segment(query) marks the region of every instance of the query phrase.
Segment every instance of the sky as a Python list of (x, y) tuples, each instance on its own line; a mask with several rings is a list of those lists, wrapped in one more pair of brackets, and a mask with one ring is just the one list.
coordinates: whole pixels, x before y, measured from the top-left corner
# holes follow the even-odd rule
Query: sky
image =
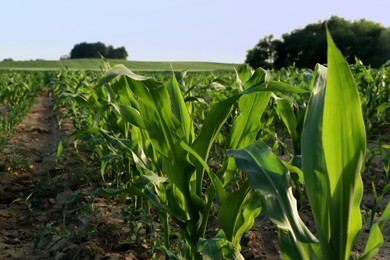
[(287, 0), (283, 1), (279, 0), (207, 0), (108, 0), (104, 1), (100, 0), (7, 0), (0, 3), (0, 61), (7, 58), (15, 60), (33, 60), (38, 59), (57, 60), (62, 56), (70, 53), (75, 44), (83, 42), (95, 43), (99, 41), (114, 47), (125, 47), (129, 55), (128, 60), (153, 61), (208, 61), (230, 63), (243, 63), (248, 50), (254, 47), (261, 38), (271, 34), (276, 38), (295, 29), (302, 29), (308, 24), (329, 19), (333, 14), (351, 21), (365, 19), (380, 23), (386, 27), (390, 27), (390, 0), (384, 0), (315, 0)]

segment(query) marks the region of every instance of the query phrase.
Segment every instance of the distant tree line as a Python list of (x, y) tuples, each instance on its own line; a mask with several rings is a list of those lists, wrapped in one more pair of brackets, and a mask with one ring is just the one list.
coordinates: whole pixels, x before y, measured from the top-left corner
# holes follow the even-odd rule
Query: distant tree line
[(70, 53), (70, 59), (93, 58), (99, 58), (102, 56), (109, 59), (126, 59), (128, 56), (128, 54), (125, 48), (125, 47), (114, 48), (114, 47), (110, 45), (108, 46), (101, 42), (92, 43), (82, 42), (83, 43), (76, 44), (73, 48)]
[(273, 39), (272, 35), (267, 36), (259, 40), (258, 44), (248, 51), (245, 62), (254, 68), (260, 67), (277, 69), (291, 65), (303, 68), (314, 68), (316, 63), (326, 64), (326, 42), (325, 23), (326, 23), (336, 44), (346, 58), (349, 63), (354, 63), (356, 57), (362, 60), (364, 64), (377, 67), (383, 64), (390, 59), (390, 28), (386, 28), (377, 23), (363, 19), (352, 22), (336, 16), (332, 16), (328, 21), (322, 22), (307, 25), (304, 29), (298, 29), (282, 35), (282, 39)]

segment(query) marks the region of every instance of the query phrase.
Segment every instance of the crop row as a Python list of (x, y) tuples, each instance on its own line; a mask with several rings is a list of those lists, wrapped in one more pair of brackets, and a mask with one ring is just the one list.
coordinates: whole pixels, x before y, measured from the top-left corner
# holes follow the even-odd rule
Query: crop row
[[(200, 258), (213, 259), (229, 258), (240, 259), (240, 242), (244, 233), (251, 228), (256, 217), (262, 212), (279, 227), (279, 244), (283, 256), (288, 259), (349, 259), (354, 241), (362, 228), (361, 201), (363, 190), (361, 174), (364, 168), (367, 135), (381, 142), (388, 142), (389, 112), (389, 63), (378, 69), (368, 68), (358, 61), (351, 67), (346, 63), (328, 34), (328, 68), (318, 65), (314, 71), (289, 68), (273, 72), (260, 69), (253, 71), (247, 66), (237, 67), (236, 74), (204, 75), (182, 73), (150, 77), (139, 75), (120, 65), (110, 68), (103, 74), (61, 71), (56, 82), (57, 105), (68, 108), (66, 116), (73, 121), (76, 131), (73, 136), (83, 141), (92, 152), (90, 157), (100, 162), (100, 174), (110, 189), (102, 189), (86, 192), (79, 195), (122, 196), (129, 197), (135, 207), (149, 213), (153, 210), (157, 213), (163, 234), (163, 241), (159, 248), (168, 256), (179, 259), (180, 253), (172, 247), (171, 232), (173, 220), (180, 233), (183, 257), (194, 259)], [(372, 217), (367, 245), (360, 258), (367, 259), (375, 255), (383, 240), (380, 230), (390, 216), (390, 208), (388, 205), (379, 218)], [(307, 196), (315, 219), (317, 234), (313, 235), (299, 217), (298, 212), (303, 196)], [(218, 227), (212, 234), (206, 234), (211, 214), (216, 216)], [(388, 145), (382, 145), (380, 151), (388, 159)], [(274, 153), (289, 155), (287, 161), (281, 160)], [(388, 175), (388, 164), (385, 160), (384, 172)], [(382, 192), (389, 190), (386, 184)]]
[(0, 75), (0, 148), (8, 139), (14, 129), (34, 102), (44, 84), (44, 74), (40, 73), (25, 73), (1, 72)]

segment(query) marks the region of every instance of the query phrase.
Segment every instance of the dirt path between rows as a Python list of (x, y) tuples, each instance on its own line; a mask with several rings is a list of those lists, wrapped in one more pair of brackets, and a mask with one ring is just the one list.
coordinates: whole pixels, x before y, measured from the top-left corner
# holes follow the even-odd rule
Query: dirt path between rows
[[(37, 188), (42, 180), (49, 173), (55, 171), (55, 158), (57, 147), (60, 137), (55, 114), (52, 110), (52, 99), (45, 93), (41, 93), (37, 99), (37, 101), (16, 129), (8, 144), (4, 146), (0, 155), (0, 259), (35, 259), (32, 255), (36, 236), (42, 229), (42, 225), (47, 221), (48, 211), (54, 205), (48, 205), (43, 202), (39, 202), (32, 198), (41, 196), (42, 194), (35, 195), (36, 192), (45, 192), (44, 190), (38, 191)], [(52, 204), (56, 203), (55, 200), (51, 200)]]

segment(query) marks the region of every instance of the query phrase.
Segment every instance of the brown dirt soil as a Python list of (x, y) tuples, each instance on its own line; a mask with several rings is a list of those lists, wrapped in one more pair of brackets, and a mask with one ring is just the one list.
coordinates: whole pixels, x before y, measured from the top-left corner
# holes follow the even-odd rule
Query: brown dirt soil
[(9, 142), (2, 150), (0, 164), (1, 168), (0, 191), (0, 259), (34, 259), (32, 255), (32, 251), (36, 234), (40, 231), (42, 224), (46, 222), (47, 215), (49, 207), (43, 203), (36, 208), (29, 199), (34, 195), (34, 188), (43, 176), (54, 169), (55, 163), (54, 153), (58, 139), (58, 131), (55, 122), (55, 115), (51, 111), (50, 99), (45, 95), (40, 95), (36, 103), (28, 114), (17, 128)]
[[(0, 259), (151, 259), (162, 258), (158, 250), (153, 253), (153, 245), (158, 237), (154, 231), (159, 231), (159, 225), (154, 214), (144, 216), (145, 220), (131, 219), (132, 213), (122, 214), (127, 206), (119, 200), (91, 197), (79, 199), (67, 208), (67, 201), (80, 191), (87, 190), (94, 186), (99, 187), (99, 177), (94, 172), (95, 166), (81, 159), (76, 153), (71, 140), (64, 141), (63, 155), (61, 161), (56, 161), (57, 144), (71, 131), (70, 124), (65, 122), (59, 131), (56, 115), (52, 108), (52, 100), (46, 93), (42, 93), (38, 98), (36, 103), (18, 127), (9, 142), (0, 153)], [(280, 259), (279, 249), (277, 243), (277, 227), (260, 215), (251, 231), (245, 234), (242, 240), (242, 253), (246, 259)], [(390, 229), (386, 228), (384, 236), (385, 242), (376, 259), (387, 259), (390, 254)], [(355, 248), (357, 254), (363, 250), (367, 235), (365, 229), (362, 235), (363, 239), (357, 242)], [(301, 212), (303, 220), (314, 230), (309, 210)], [(369, 205), (373, 196), (365, 196), (364, 204)], [(130, 239), (129, 243), (120, 243)], [(152, 231), (148, 231), (148, 224)], [(128, 216), (127, 220), (122, 216)], [(66, 217), (63, 221), (64, 212)]]

